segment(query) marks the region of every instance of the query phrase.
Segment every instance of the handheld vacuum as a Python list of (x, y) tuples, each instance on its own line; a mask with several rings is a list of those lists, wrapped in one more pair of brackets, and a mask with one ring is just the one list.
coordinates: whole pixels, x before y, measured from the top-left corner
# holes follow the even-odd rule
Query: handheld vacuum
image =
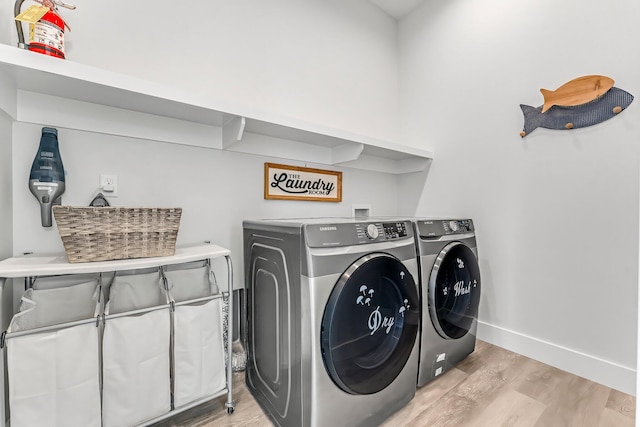
[(65, 178), (63, 165), (58, 146), (57, 129), (49, 127), (43, 127), (38, 151), (32, 165), (29, 180), (29, 188), (32, 194), (37, 198), (41, 208), (41, 221), (43, 227), (52, 227), (52, 207), (65, 191)]

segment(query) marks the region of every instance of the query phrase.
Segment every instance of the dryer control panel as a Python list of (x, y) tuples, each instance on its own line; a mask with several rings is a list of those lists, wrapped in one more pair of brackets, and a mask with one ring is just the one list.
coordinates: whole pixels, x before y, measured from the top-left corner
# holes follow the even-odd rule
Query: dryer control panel
[(465, 234), (474, 232), (473, 220), (469, 219), (454, 219), (452, 220), (421, 220), (417, 221), (418, 230), (421, 237), (437, 237), (454, 234)]
[(387, 222), (361, 222), (329, 224), (307, 224), (305, 228), (307, 244), (310, 247), (332, 247), (349, 246), (372, 243), (382, 242), (401, 239), (412, 238), (413, 232), (409, 221), (389, 221)]

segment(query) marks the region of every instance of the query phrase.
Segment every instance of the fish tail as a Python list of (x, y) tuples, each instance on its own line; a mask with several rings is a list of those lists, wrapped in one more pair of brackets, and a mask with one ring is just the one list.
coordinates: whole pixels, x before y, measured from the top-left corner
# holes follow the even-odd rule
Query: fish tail
[(544, 89), (540, 89), (541, 94), (546, 98), (549, 95), (555, 92), (550, 90)]
[(554, 105), (552, 101), (549, 101), (550, 95), (551, 95), (555, 92), (545, 89), (540, 89), (541, 94), (542, 94), (544, 99), (544, 103), (542, 109), (542, 114)]
[(524, 117), (524, 129), (521, 135), (523, 137), (529, 134), (539, 126), (538, 122), (537, 117), (540, 113), (539, 109), (528, 105), (520, 104), (520, 107), (523, 113)]

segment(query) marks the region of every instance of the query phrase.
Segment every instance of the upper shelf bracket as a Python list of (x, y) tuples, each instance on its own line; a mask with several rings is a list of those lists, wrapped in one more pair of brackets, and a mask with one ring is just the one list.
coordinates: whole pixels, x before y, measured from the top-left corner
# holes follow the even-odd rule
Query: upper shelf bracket
[(226, 149), (237, 142), (241, 141), (243, 136), (246, 125), (246, 118), (241, 116), (230, 116), (230, 118), (226, 118), (224, 123), (222, 132), (223, 136), (223, 148)]
[(337, 146), (332, 149), (332, 164), (338, 164), (350, 161), (354, 161), (359, 158), (364, 148), (364, 144), (360, 143), (346, 143), (341, 145)]

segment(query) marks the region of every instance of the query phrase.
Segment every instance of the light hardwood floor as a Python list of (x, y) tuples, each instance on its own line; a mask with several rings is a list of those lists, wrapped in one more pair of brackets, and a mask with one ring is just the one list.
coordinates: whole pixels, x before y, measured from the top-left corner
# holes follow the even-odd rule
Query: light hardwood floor
[[(417, 390), (415, 398), (404, 408), (382, 423), (381, 427), (450, 427), (454, 426), (475, 427), (563, 427), (567, 426), (622, 427), (634, 427), (635, 411), (635, 398), (631, 396), (549, 366), (539, 362), (484, 342), (478, 341), (475, 352), (457, 366), (438, 379)], [(222, 398), (189, 411), (159, 425), (164, 427), (265, 426), (272, 424), (248, 391), (244, 383), (244, 373), (234, 373), (234, 398), (237, 410), (230, 416), (223, 410), (226, 398)]]

